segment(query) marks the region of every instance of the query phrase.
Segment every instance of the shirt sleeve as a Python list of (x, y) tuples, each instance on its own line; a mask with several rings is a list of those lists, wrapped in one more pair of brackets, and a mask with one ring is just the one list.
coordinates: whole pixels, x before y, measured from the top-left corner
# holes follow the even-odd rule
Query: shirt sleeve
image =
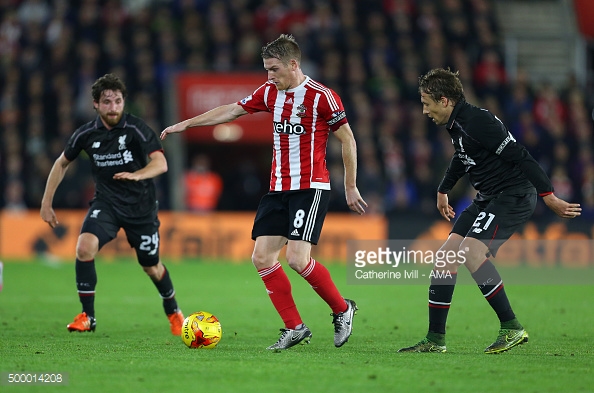
[(140, 123), (142, 129), (143, 135), (144, 133), (146, 139), (146, 143), (141, 144), (144, 150), (144, 152), (147, 156), (156, 151), (163, 151), (163, 149), (161, 141), (158, 137), (156, 132), (152, 128), (142, 121)]
[(457, 182), (466, 172), (465, 166), (456, 153), (452, 158), (444, 176), (441, 182), (438, 187), (438, 192), (446, 194), (454, 187)]
[(237, 102), (241, 107), (249, 113), (254, 113), (264, 111), (270, 112), (270, 109), (267, 104), (266, 99), (269, 89), (272, 87), (270, 83), (265, 83), (258, 88), (250, 95)]
[(340, 127), (348, 122), (345, 110), (342, 102), (340, 98), (337, 93), (330, 89), (329, 90), (329, 94), (323, 94), (322, 96), (324, 100), (325, 105), (321, 106), (319, 111), (322, 118), (328, 125), (328, 126), (333, 132), (339, 129)]
[(82, 142), (83, 136), (79, 130), (76, 130), (72, 135), (68, 141), (65, 147), (64, 151), (64, 155), (67, 160), (72, 162), (76, 159), (82, 150)]

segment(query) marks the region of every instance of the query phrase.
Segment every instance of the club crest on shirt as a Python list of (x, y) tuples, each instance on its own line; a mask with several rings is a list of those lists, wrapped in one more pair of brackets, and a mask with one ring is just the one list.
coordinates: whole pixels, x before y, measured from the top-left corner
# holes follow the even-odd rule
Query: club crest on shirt
[(126, 135), (123, 135), (118, 138), (118, 141), (119, 145), (118, 149), (121, 150), (125, 150), (127, 148), (126, 145)]
[(306, 107), (302, 104), (296, 108), (296, 116), (301, 117), (305, 117), (306, 115)]

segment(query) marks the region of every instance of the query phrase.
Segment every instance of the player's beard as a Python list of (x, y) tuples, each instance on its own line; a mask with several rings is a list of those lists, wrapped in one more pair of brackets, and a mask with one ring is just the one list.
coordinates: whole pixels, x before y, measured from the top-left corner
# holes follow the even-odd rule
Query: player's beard
[[(123, 113), (121, 112), (119, 113), (111, 113), (103, 115), (101, 115), (101, 117), (105, 123), (111, 127), (113, 127), (117, 125), (120, 121), (122, 117)], [(117, 115), (115, 116), (112, 115)]]

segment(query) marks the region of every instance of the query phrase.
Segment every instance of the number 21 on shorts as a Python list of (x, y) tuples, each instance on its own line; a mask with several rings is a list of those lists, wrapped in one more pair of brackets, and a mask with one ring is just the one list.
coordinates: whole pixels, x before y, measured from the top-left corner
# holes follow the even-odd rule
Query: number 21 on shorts
[(491, 213), (488, 213), (488, 219), (486, 221), (483, 225), (481, 225), (483, 220), (487, 215), (485, 212), (480, 212), (473, 224), (473, 229), (471, 230), (475, 233), (480, 233), (484, 230), (487, 230), (491, 223), (495, 217), (495, 215)]

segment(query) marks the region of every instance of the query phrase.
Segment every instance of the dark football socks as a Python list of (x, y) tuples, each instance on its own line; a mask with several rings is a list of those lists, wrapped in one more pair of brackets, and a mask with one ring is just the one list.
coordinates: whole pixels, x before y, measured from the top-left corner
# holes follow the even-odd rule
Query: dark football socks
[(81, 261), (76, 258), (75, 267), (76, 282), (79, 299), (82, 305), (82, 311), (86, 313), (90, 318), (95, 316), (94, 304), (95, 296), (95, 289), (97, 282), (97, 277), (95, 267), (94, 259), (87, 261)]
[(488, 258), (472, 275), (483, 295), (496, 313), (501, 323), (501, 328), (514, 329), (522, 329), (522, 325), (517, 320), (507, 297), (501, 277), (495, 267)]
[(457, 272), (445, 277), (432, 276), (429, 291), (429, 302), (428, 306), (429, 312), (429, 327), (427, 335), (428, 339), (438, 345), (445, 345), (446, 322), (452, 299), (457, 279)]
[(159, 281), (153, 281), (160, 295), (163, 300), (163, 307), (167, 315), (172, 314), (178, 311), (178, 306), (175, 297), (175, 292), (168, 270), (164, 267), (164, 273)]

